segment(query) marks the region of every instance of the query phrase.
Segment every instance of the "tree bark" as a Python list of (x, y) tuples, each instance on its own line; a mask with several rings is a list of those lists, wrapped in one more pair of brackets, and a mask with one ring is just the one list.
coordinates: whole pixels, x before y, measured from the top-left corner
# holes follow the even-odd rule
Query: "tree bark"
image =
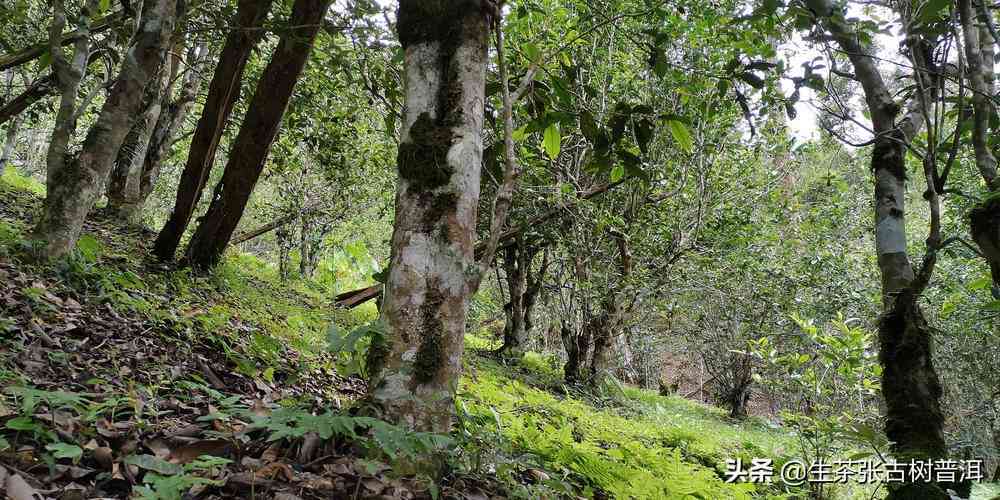
[[(901, 108), (893, 100), (867, 47), (862, 46), (846, 22), (843, 10), (835, 11), (829, 0), (807, 0), (807, 5), (817, 16), (817, 22), (831, 34), (833, 39), (849, 57), (864, 91), (876, 135), (871, 162), (875, 180), (875, 245), (882, 282), (884, 311), (879, 320), (879, 358), (883, 368), (882, 392), (886, 402), (886, 435), (892, 443), (892, 452), (897, 460), (945, 458), (946, 452), (943, 429), (944, 421), (940, 406), (941, 386), (932, 362), (931, 333), (917, 302), (921, 290), (914, 286), (915, 276), (907, 254), (905, 223), (905, 163), (906, 145), (920, 128), (916, 113), (909, 113), (899, 124), (895, 123)], [(889, 499), (917, 498), (946, 500), (949, 496), (935, 483), (912, 482), (890, 488)]]
[(296, 0), (289, 20), (290, 30), (281, 39), (261, 77), (233, 147), (222, 178), (216, 186), (210, 207), (195, 232), (187, 250), (187, 262), (196, 269), (205, 270), (218, 264), (241, 218), (257, 181), (265, 165), (270, 148), (278, 132), (282, 118), (299, 77), (306, 62), (331, 0)]
[(162, 111), (162, 99), (171, 81), (171, 71), (161, 66), (156, 77), (147, 86), (143, 99), (142, 110), (119, 150), (112, 169), (106, 192), (108, 200), (108, 212), (114, 217), (125, 224), (134, 224), (139, 222), (141, 211), (138, 203), (140, 195), (140, 180), (145, 159), (154, 130)]
[(35, 237), (43, 242), (40, 255), (49, 259), (65, 256), (74, 248), (86, 216), (91, 209), (107, 179), (115, 156), (129, 130), (131, 118), (135, 116), (141, 103), (143, 91), (154, 75), (157, 67), (163, 63), (169, 39), (173, 32), (177, 0), (147, 0), (143, 5), (139, 25), (122, 64), (120, 72), (96, 121), (89, 131), (78, 158), (50, 173), (47, 195), (43, 207), (43, 212), (35, 228)]
[(400, 0), (397, 29), (405, 54), (405, 113), (397, 160), (398, 180), (390, 266), (382, 312), (386, 328), (385, 340), (370, 350), (369, 365), (371, 375), (369, 399), (387, 417), (408, 428), (423, 431), (448, 432), (454, 412), (454, 395), (462, 365), (463, 340), (469, 300), (481, 276), (473, 253), (481, 173), (487, 46), (492, 23), (491, 2), (462, 0)]
[(5, 136), (4, 146), (0, 155), (0, 169), (4, 168), (10, 162), (13, 155), (16, 144), (22, 118), (18, 117), (8, 124)]
[[(138, 212), (142, 210), (158, 181), (164, 159), (169, 156), (171, 147), (197, 97), (202, 82), (202, 61), (207, 54), (207, 49), (203, 44), (190, 49), (187, 56), (189, 69), (176, 100), (171, 101), (173, 94), (170, 86), (164, 94), (161, 112), (152, 133), (142, 167), (138, 183), (138, 199), (134, 201), (134, 210)], [(172, 72), (176, 73), (180, 60), (175, 58)]]
[[(993, 57), (992, 38), (984, 26), (976, 26), (976, 11), (971, 0), (959, 0), (958, 4), (964, 43), (964, 48), (969, 84), (973, 91), (972, 99), (973, 107), (973, 124), (972, 139), (976, 166), (990, 193), (1000, 188), (997, 181), (997, 161), (989, 144), (990, 121), (993, 111), (992, 99), (993, 95), (993, 74), (992, 67)], [(996, 200), (989, 200), (971, 209), (969, 218), (971, 236), (990, 267), (994, 294), (1000, 294), (1000, 203)], [(986, 15), (990, 15), (987, 8)]]
[(263, 34), (261, 27), (271, 7), (272, 0), (240, 0), (237, 11), (236, 28), (231, 31), (222, 50), (197, 127), (191, 141), (188, 158), (179, 182), (175, 204), (171, 214), (154, 243), (153, 254), (162, 260), (172, 260), (204, 189), (228, 119), (239, 96), (241, 80), (251, 52)]
[(49, 31), (52, 42), (49, 47), (53, 77), (61, 95), (55, 117), (53, 130), (46, 154), (46, 179), (48, 188), (52, 189), (58, 174), (70, 160), (68, 153), (69, 144), (76, 130), (78, 114), (77, 109), (77, 95), (86, 71), (90, 48), (89, 32), (90, 28), (89, 15), (97, 6), (96, 0), (90, 0), (80, 15), (80, 27), (75, 31), (81, 35), (75, 39), (72, 55), (68, 61), (65, 57), (58, 38), (66, 23), (65, 6), (63, 0), (54, 0), (53, 5), (53, 17)]

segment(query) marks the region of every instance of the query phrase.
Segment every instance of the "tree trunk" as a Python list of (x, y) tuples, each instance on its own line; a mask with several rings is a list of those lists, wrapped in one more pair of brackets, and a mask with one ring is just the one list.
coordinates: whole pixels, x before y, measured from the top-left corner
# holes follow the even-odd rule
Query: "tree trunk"
[(143, 108), (119, 150), (111, 172), (106, 193), (108, 200), (108, 212), (119, 221), (129, 224), (138, 223), (141, 212), (139, 204), (140, 190), (140, 180), (142, 176), (142, 170), (152, 135), (161, 114), (163, 97), (171, 81), (172, 72), (162, 65), (157, 76), (147, 86), (143, 100)]
[(510, 299), (505, 308), (507, 319), (504, 330), (504, 337), (503, 344), (499, 351), (502, 356), (514, 360), (519, 360), (524, 352), (527, 330), (524, 299), (527, 291), (527, 275), (530, 270), (530, 260), (529, 249), (525, 247), (523, 240), (519, 237), (516, 242), (503, 250), (503, 262)]
[(279, 274), (281, 281), (288, 281), (290, 274), (290, 253), (292, 245), (291, 235), (285, 227), (280, 227), (276, 233), (276, 237), (279, 248)]
[[(884, 311), (879, 321), (880, 361), (883, 367), (882, 392), (886, 402), (886, 435), (892, 443), (892, 452), (897, 460), (945, 458), (946, 450), (943, 434), (944, 419), (940, 407), (941, 387), (932, 363), (930, 332), (917, 302), (920, 290), (914, 290), (914, 271), (908, 259), (905, 226), (905, 161), (906, 145), (919, 128), (921, 114), (911, 112), (897, 124), (900, 108), (892, 98), (867, 47), (861, 45), (853, 29), (847, 25), (842, 7), (835, 10), (829, 0), (807, 0), (807, 5), (817, 16), (817, 20), (849, 57), (863, 89), (876, 136), (871, 162), (875, 180), (875, 245), (881, 275)], [(913, 482), (890, 488), (889, 500), (912, 498), (947, 500), (947, 496), (939, 485), (933, 483)], [(921, 42), (917, 40), (910, 43), (911, 48)]]
[[(973, 106), (973, 126), (972, 139), (976, 166), (989, 191), (994, 191), (1000, 187), (997, 183), (997, 161), (989, 144), (990, 121), (993, 111), (991, 101), (993, 94), (993, 76), (992, 65), (993, 61), (992, 36), (985, 28), (976, 26), (977, 17), (972, 0), (960, 0), (958, 4), (963, 36), (965, 57), (968, 69), (968, 80), (973, 92), (971, 97)], [(994, 293), (1000, 299), (1000, 204), (996, 201), (988, 201), (979, 205), (970, 211), (970, 230), (971, 236), (990, 266)]]
[(215, 266), (220, 260), (241, 218), (257, 181), (265, 165), (270, 148), (278, 132), (282, 118), (297, 81), (305, 65), (331, 0), (296, 0), (289, 20), (290, 30), (282, 36), (260, 79), (244, 120), (233, 146), (222, 178), (216, 186), (210, 207), (195, 232), (187, 250), (188, 263), (196, 269), (205, 270)]
[(237, 12), (236, 28), (231, 31), (222, 50), (197, 127), (191, 141), (188, 158), (179, 182), (175, 204), (172, 213), (154, 243), (153, 254), (163, 260), (172, 260), (204, 189), (220, 142), (233, 107), (238, 98), (243, 74), (252, 50), (263, 35), (261, 27), (271, 7), (272, 0), (239, 0)]
[(8, 124), (5, 136), (5, 140), (3, 148), (0, 154), (0, 169), (4, 168), (7, 164), (11, 162), (16, 144), (22, 118), (18, 117)]
[[(207, 49), (203, 44), (190, 49), (187, 56), (189, 69), (177, 99), (170, 102), (173, 96), (169, 86), (163, 97), (162, 110), (151, 137), (143, 163), (139, 180), (138, 198), (134, 203), (136, 211), (141, 211), (155, 187), (159, 177), (164, 159), (169, 156), (171, 147), (187, 116), (196, 99), (202, 81), (201, 61), (207, 54)], [(173, 72), (181, 65), (176, 57)]]
[(80, 28), (76, 31), (82, 34), (75, 41), (71, 58), (67, 60), (58, 41), (66, 21), (65, 6), (63, 0), (55, 0), (53, 4), (53, 18), (49, 31), (51, 40), (49, 56), (51, 60), (53, 75), (60, 93), (60, 99), (55, 116), (53, 130), (46, 153), (46, 181), (50, 194), (54, 183), (58, 178), (58, 173), (66, 168), (69, 161), (69, 145), (77, 126), (77, 95), (86, 71), (90, 49), (89, 32), (90, 28), (89, 15), (97, 5), (96, 1), (90, 0), (80, 15)]
[(582, 382), (584, 379), (583, 369), (586, 365), (591, 345), (591, 330), (586, 326), (579, 332), (574, 332), (569, 326), (566, 321), (563, 321), (560, 332), (564, 348), (567, 354), (567, 361), (564, 366), (564, 377), (567, 383), (572, 384)]
[(65, 256), (73, 249), (81, 231), (86, 216), (93, 206), (108, 177), (115, 156), (129, 130), (131, 118), (137, 114), (142, 101), (143, 91), (164, 59), (169, 39), (173, 32), (177, 0), (149, 0), (143, 3), (139, 27), (123, 60), (121, 70), (96, 121), (89, 131), (79, 157), (50, 174), (48, 189), (41, 216), (35, 229), (35, 237), (43, 241), (44, 247), (40, 249), (43, 257), (51, 259)]
[(462, 365), (463, 340), (469, 301), (481, 275), (473, 252), (481, 174), (487, 45), (492, 20), (486, 8), (491, 4), (461, 0), (400, 0), (397, 28), (405, 53), (405, 114), (397, 160), (398, 178), (390, 266), (382, 312), (387, 330), (384, 344), (370, 350), (370, 400), (384, 415), (412, 430), (446, 432), (450, 429), (454, 410), (454, 395)]

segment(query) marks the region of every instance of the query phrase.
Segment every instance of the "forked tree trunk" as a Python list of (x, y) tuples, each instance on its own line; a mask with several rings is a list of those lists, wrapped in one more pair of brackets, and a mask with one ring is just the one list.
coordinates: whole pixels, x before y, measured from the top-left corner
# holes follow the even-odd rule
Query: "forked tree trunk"
[(265, 165), (270, 148), (278, 132), (282, 118), (299, 77), (304, 67), (331, 0), (296, 0), (289, 21), (290, 28), (281, 38), (259, 81), (240, 130), (235, 140), (222, 178), (216, 186), (210, 207), (195, 232), (187, 250), (187, 260), (192, 267), (202, 270), (214, 267), (221, 259), (230, 239), (239, 223), (257, 181)]
[(121, 70), (96, 121), (89, 131), (79, 157), (51, 172), (42, 214), (35, 228), (35, 238), (41, 240), (40, 255), (49, 259), (65, 256), (73, 249), (81, 231), (86, 216), (93, 206), (108, 177), (113, 161), (129, 130), (132, 117), (136, 115), (140, 107), (144, 90), (163, 61), (174, 25), (177, 0), (148, 0), (143, 3), (140, 23), (121, 66)]
[(443, 432), (450, 430), (454, 408), (454, 395), (462, 365), (463, 340), (469, 300), (480, 276), (474, 253), (474, 243), (481, 172), (487, 45), (491, 23), (487, 2), (463, 0), (400, 0), (397, 28), (405, 53), (405, 114), (397, 160), (398, 178), (390, 267), (382, 313), (386, 327), (385, 343), (370, 350), (369, 366), (371, 375), (369, 399), (385, 416), (410, 429)]
[(271, 8), (272, 0), (239, 0), (236, 18), (236, 25), (227, 38), (221, 53), (197, 127), (191, 141), (188, 158), (179, 182), (175, 204), (171, 214), (154, 243), (153, 254), (163, 260), (172, 260), (189, 223), (206, 184), (222, 137), (233, 107), (238, 98), (243, 74), (251, 52), (263, 35), (261, 27)]

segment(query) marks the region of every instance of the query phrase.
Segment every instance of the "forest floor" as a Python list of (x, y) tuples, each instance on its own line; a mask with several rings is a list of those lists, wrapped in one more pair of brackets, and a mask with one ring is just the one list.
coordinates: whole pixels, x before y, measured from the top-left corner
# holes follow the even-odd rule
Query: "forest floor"
[[(721, 410), (679, 398), (615, 384), (594, 393), (563, 386), (557, 360), (530, 352), (518, 366), (504, 366), (489, 355), (492, 339), (467, 336), (466, 374), (460, 387), (456, 430), (449, 436), (408, 433), (383, 422), (351, 414), (350, 405), (366, 389), (360, 377), (340, 375), (358, 371), (357, 353), (332, 354), (326, 346), (329, 323), (346, 329), (369, 320), (329, 308), (327, 291), (306, 281), (280, 283), (272, 269), (249, 256), (233, 255), (213, 275), (201, 277), (145, 260), (148, 230), (124, 228), (98, 218), (88, 222), (74, 258), (53, 267), (27, 264), (24, 237), (40, 202), (41, 186), (6, 169), (0, 177), (0, 449), (0, 490), (15, 500), (45, 498), (68, 500), (91, 498), (249, 498), (290, 500), (316, 498), (700, 498), (704, 499), (793, 498), (806, 492), (723, 482), (726, 458), (768, 457), (780, 460), (796, 455), (797, 440), (786, 431), (756, 418), (739, 424), (728, 420)], [(413, 474), (406, 465), (442, 446), (449, 450), (436, 469)]]

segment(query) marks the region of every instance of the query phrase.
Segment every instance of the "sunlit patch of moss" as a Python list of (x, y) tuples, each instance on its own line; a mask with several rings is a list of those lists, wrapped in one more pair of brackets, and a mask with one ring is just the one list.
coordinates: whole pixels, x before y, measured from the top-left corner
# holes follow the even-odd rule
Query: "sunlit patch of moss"
[(12, 165), (6, 165), (0, 173), (0, 191), (9, 190), (23, 191), (32, 193), (39, 196), (44, 196), (46, 192), (45, 185), (33, 178), (22, 175)]

